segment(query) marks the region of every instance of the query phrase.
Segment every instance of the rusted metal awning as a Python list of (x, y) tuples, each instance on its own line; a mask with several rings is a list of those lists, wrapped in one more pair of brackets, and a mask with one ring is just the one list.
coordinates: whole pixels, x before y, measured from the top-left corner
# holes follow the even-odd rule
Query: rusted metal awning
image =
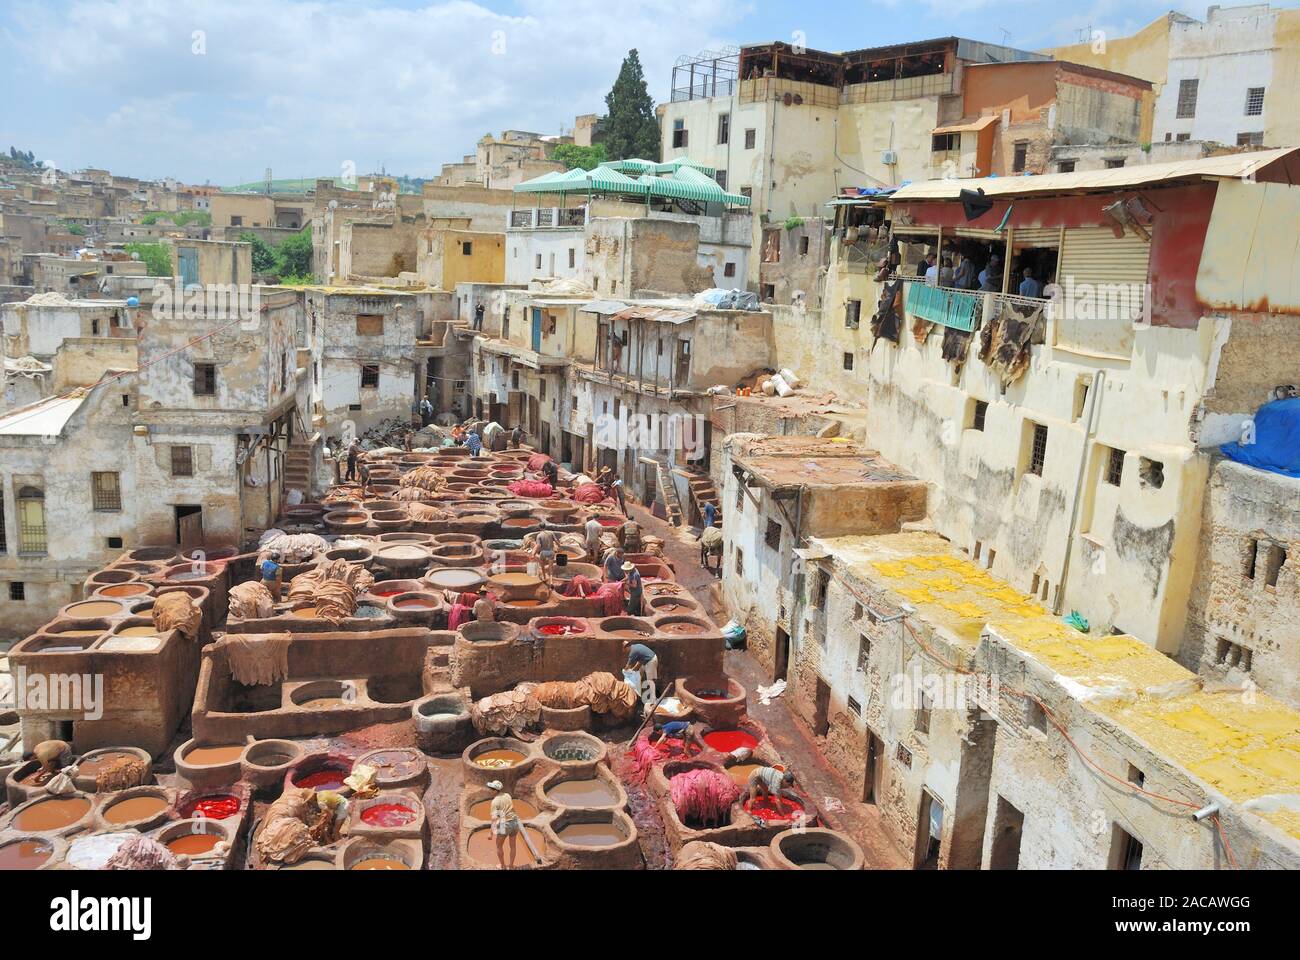
[(661, 307), (637, 306), (626, 309), (612, 316), (614, 320), (632, 320), (639, 319), (677, 324), (693, 319), (696, 315), (696, 311)]

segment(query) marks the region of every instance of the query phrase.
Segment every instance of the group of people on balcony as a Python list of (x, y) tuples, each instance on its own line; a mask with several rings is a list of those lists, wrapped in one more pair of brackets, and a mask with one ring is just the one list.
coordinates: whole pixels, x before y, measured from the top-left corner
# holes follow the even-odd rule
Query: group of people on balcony
[[(1003, 269), (1001, 258), (997, 253), (990, 253), (982, 268), (978, 268), (973, 258), (959, 251), (943, 254), (941, 259), (933, 253), (927, 254), (918, 265), (917, 274), (929, 286), (988, 292), (1002, 292)], [(1043, 285), (1033, 266), (1027, 263), (1016, 269), (1013, 263), (1012, 277), (1013, 289), (1020, 296), (1037, 298), (1042, 296)], [(1020, 278), (1017, 285), (1016, 276)]]

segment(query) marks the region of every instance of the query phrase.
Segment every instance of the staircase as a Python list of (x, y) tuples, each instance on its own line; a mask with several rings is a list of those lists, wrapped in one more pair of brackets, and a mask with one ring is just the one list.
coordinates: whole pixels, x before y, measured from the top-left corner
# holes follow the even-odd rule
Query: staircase
[(682, 506), (674, 483), (669, 465), (662, 461), (655, 461), (658, 492), (664, 504), (668, 521), (675, 526), (681, 526), (683, 521)]
[(285, 457), (283, 481), (285, 488), (296, 488), (302, 491), (304, 500), (312, 500), (312, 465), (314, 445), (310, 443), (296, 439), (287, 450)]
[(692, 504), (701, 524), (703, 524), (704, 509), (705, 503), (713, 503), (719, 518), (722, 512), (716, 489), (707, 471), (693, 468), (683, 468), (676, 471), (687, 480)]

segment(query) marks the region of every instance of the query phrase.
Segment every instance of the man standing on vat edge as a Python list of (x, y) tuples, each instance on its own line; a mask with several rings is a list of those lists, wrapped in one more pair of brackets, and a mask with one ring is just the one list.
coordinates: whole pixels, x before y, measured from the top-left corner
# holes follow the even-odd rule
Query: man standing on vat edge
[[(541, 858), (534, 847), (513, 806), (513, 798), (505, 790), (500, 780), (494, 780), (485, 785), (489, 788), (497, 792), (490, 805), (491, 827), (499, 864), (502, 869), (512, 869), (515, 864), (517, 849), (517, 837), (522, 835), (526, 846), (536, 863), (541, 863)], [(510, 862), (507, 867), (504, 857), (504, 846), (506, 837), (510, 838)]]

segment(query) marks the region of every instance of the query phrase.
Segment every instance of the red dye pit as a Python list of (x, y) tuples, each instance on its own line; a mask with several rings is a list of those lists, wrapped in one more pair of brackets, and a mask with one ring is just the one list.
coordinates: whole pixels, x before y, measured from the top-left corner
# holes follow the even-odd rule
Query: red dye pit
[(721, 691), (707, 691), (695, 693), (696, 698), (705, 701), (719, 701), (729, 699), (726, 693)]
[(361, 812), (361, 820), (368, 825), (383, 827), (396, 827), (403, 826), (412, 822), (416, 819), (416, 812), (404, 805), (392, 803), (385, 803), (370, 806)]
[(752, 750), (757, 747), (758, 741), (756, 737), (741, 730), (722, 730), (720, 731), (712, 731), (704, 735), (703, 739), (710, 747), (722, 753), (729, 753), (742, 747)]
[(296, 786), (310, 788), (317, 790), (338, 790), (343, 787), (347, 772), (338, 769), (326, 768), (295, 779), (294, 782)]
[(224, 820), (238, 813), (241, 807), (239, 799), (230, 795), (220, 795), (200, 799), (193, 804), (187, 816), (211, 819)]
[(765, 796), (755, 799), (752, 803), (747, 800), (743, 803), (745, 810), (755, 817), (767, 821), (777, 821), (784, 822), (798, 819), (803, 812), (803, 805), (788, 798), (782, 798), (781, 806), (777, 806), (774, 798)]
[(385, 589), (381, 590), (373, 589), (369, 591), (372, 595), (380, 597), (390, 597), (407, 591), (396, 589)]
[(601, 526), (608, 527), (622, 526), (623, 521), (615, 518), (603, 517), (598, 517), (597, 521)]
[(565, 636), (580, 632), (580, 630), (568, 624), (548, 624), (540, 627), (539, 632), (546, 636)]

